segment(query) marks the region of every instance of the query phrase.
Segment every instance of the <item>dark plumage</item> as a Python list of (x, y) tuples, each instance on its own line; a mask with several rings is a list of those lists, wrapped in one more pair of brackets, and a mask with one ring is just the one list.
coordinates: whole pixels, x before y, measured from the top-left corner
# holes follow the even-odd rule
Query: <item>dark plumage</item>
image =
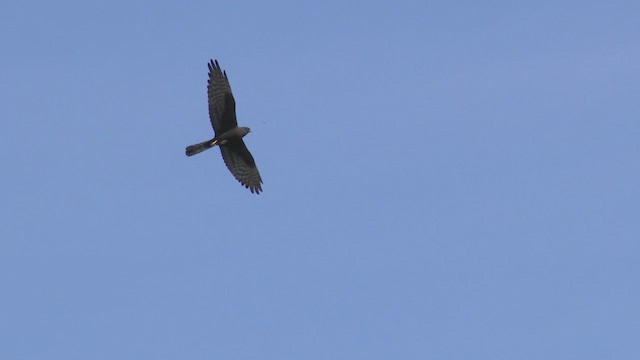
[(215, 146), (219, 146), (225, 164), (236, 179), (253, 193), (260, 193), (262, 180), (253, 158), (242, 139), (251, 130), (246, 127), (238, 127), (235, 112), (235, 102), (226, 73), (222, 71), (217, 61), (212, 60), (208, 63), (209, 77), (207, 89), (208, 93), (209, 115), (215, 134), (213, 139), (198, 144), (187, 146), (186, 155), (191, 156)]

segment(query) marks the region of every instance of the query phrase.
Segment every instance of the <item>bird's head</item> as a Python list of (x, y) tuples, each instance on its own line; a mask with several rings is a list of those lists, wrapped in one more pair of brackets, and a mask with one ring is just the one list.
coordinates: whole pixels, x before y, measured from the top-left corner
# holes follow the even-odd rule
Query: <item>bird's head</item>
[(250, 128), (246, 127), (240, 127), (241, 135), (243, 137), (250, 132), (251, 132)]

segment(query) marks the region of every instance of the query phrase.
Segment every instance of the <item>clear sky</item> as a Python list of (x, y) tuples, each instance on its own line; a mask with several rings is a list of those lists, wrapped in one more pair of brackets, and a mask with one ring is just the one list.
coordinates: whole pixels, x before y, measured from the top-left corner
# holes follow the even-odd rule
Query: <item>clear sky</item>
[[(640, 3), (636, 1), (209, 1), (132, 1), (4, 1), (0, 6), (0, 159), (4, 170), (0, 180), (0, 359), (270, 359), (640, 359)], [(184, 147), (212, 137), (206, 98), (207, 60), (216, 58), (228, 73), (237, 104), (238, 123), (254, 130), (245, 138), (264, 179), (264, 194), (253, 195), (231, 176), (216, 148), (188, 159)]]

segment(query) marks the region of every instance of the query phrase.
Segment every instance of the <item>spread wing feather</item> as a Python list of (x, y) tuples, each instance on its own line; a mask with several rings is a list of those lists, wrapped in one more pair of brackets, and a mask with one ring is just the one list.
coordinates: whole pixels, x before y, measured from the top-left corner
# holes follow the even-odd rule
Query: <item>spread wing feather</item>
[(209, 75), (207, 88), (208, 96), (209, 115), (212, 125), (217, 136), (237, 126), (235, 110), (235, 102), (226, 73), (222, 71), (217, 61), (212, 60), (208, 63)]
[(253, 157), (242, 140), (238, 140), (230, 141), (225, 144), (220, 146), (221, 153), (225, 163), (229, 170), (238, 181), (252, 192), (259, 193), (262, 191), (261, 185), (262, 181)]

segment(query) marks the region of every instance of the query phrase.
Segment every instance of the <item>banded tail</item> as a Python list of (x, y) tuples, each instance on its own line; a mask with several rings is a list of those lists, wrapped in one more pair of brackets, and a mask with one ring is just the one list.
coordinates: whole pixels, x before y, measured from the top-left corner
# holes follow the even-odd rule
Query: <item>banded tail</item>
[(217, 140), (213, 139), (200, 143), (192, 145), (186, 147), (186, 151), (185, 151), (187, 156), (192, 156), (199, 153), (204, 151), (217, 145)]

